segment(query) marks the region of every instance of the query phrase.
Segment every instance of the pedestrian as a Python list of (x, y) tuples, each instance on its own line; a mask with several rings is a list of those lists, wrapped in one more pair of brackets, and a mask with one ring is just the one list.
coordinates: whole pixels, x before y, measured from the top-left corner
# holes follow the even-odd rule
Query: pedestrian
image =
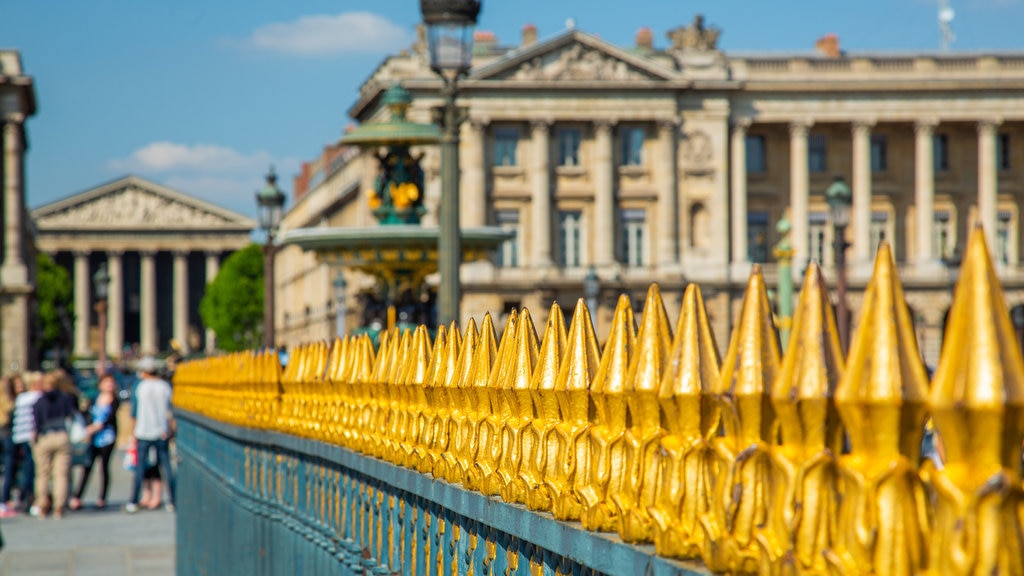
[[(60, 381), (68, 376), (64, 373), (55, 371), (44, 375), (42, 385), (42, 395), (34, 406), (35, 429), (33, 451), (36, 466), (35, 505), (39, 517), (45, 517), (52, 510), (54, 518), (61, 518), (68, 496), (72, 450), (68, 427), (77, 411), (75, 400), (71, 395), (60, 390), (68, 384)], [(52, 479), (53, 489), (51, 501), (49, 487)]]
[(10, 517), (16, 514), (15, 508), (7, 506), (13, 487), (17, 466), (16, 462), (17, 452), (13, 438), (13, 421), (16, 397), (19, 392), (16, 388), (20, 381), (16, 375), (9, 375), (0, 379), (0, 442), (2, 442), (4, 474), (3, 485), (3, 494), (0, 500), (0, 517)]
[(134, 513), (139, 510), (139, 498), (150, 450), (155, 450), (158, 464), (162, 470), (168, 489), (168, 501), (165, 510), (174, 511), (175, 480), (171, 466), (169, 452), (169, 440), (173, 436), (175, 425), (171, 411), (171, 387), (169, 383), (157, 376), (158, 366), (156, 360), (149, 355), (139, 360), (136, 366), (140, 379), (133, 396), (134, 435), (137, 443), (138, 462), (135, 468), (133, 487), (130, 501), (125, 507), (125, 512)]
[[(35, 468), (31, 445), (33, 435), (35, 430), (34, 405), (41, 396), (42, 374), (38, 372), (26, 372), (19, 380), (23, 383), (19, 389), (17, 380), (15, 384), (17, 393), (12, 421), (12, 439), (14, 446), (14, 466), (8, 471), (5, 467), (5, 486), (3, 495), (8, 511), (28, 511), (33, 503), (33, 488), (35, 477)], [(19, 493), (18, 502), (12, 500), (11, 492), (6, 489), (8, 480), (12, 489), (17, 480), (19, 462), (22, 476)]]
[(162, 484), (162, 479), (158, 462), (151, 454), (146, 460), (145, 464), (144, 481), (142, 493), (139, 503), (140, 508), (154, 510), (160, 507), (163, 493)]
[(116, 391), (116, 378), (109, 373), (102, 376), (98, 384), (99, 394), (88, 409), (88, 424), (86, 429), (89, 439), (88, 453), (79, 482), (69, 506), (72, 511), (82, 507), (82, 498), (92, 470), (98, 458), (100, 462), (100, 486), (96, 507), (100, 509), (105, 508), (109, 484), (110, 461), (114, 448), (117, 435), (117, 421), (116, 417), (119, 405), (119, 401)]

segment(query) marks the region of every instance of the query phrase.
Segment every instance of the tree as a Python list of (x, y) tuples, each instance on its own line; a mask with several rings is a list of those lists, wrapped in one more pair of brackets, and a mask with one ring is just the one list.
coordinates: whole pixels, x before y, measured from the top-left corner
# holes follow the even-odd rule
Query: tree
[(75, 316), (72, 289), (72, 282), (69, 273), (44, 252), (37, 255), (37, 286), (36, 297), (38, 308), (38, 316), (40, 340), (38, 350), (42, 352), (69, 347), (70, 341), (71, 321)]
[(200, 314), (205, 326), (213, 330), (216, 335), (218, 348), (227, 351), (238, 351), (260, 347), (262, 341), (264, 301), (264, 263), (262, 249), (258, 244), (251, 244), (245, 248), (235, 252), (225, 260), (217, 276), (207, 286), (206, 292), (200, 303)]

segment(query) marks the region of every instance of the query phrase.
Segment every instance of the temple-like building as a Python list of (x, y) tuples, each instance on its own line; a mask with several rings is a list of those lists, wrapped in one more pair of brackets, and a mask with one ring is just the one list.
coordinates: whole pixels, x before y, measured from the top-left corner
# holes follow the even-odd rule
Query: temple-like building
[[(538, 314), (554, 299), (568, 309), (583, 295), (583, 279), (592, 266), (600, 279), (601, 294), (594, 320), (603, 338), (618, 292), (630, 293), (639, 304), (649, 283), (660, 282), (668, 307), (678, 306), (686, 282), (700, 281), (720, 343), (732, 325), (752, 263), (761, 263), (770, 286), (776, 283), (776, 224), (784, 215), (790, 219), (796, 281), (809, 260), (820, 262), (830, 283), (834, 277), (833, 231), (823, 193), (838, 175), (852, 187), (852, 217), (847, 232), (851, 306), (855, 315), (880, 240), (892, 243), (926, 362), (937, 360), (957, 267), (969, 229), (984, 226), (1011, 308), (1024, 303), (1020, 216), (1024, 172), (1024, 53), (846, 53), (832, 35), (805, 53), (726, 53), (718, 48), (719, 31), (698, 17), (690, 24), (667, 31), (667, 44), (655, 44), (652, 30), (640, 29), (634, 46), (619, 46), (572, 27), (539, 39), (536, 28), (525, 26), (518, 46), (503, 46), (489, 33), (478, 31), (473, 68), (461, 85), (459, 102), (469, 113), (461, 134), (461, 225), (501, 225), (517, 234), (488, 263), (463, 266), (464, 317), (525, 307)], [(352, 151), (318, 164), (322, 174), (304, 174), (303, 196), (285, 217), (284, 228), (370, 224), (365, 192), (371, 185), (375, 167), (369, 156)], [(330, 288), (336, 272), (289, 247), (277, 255), (278, 336), (285, 345), (333, 335), (338, 304)], [(422, 123), (441, 102), (439, 79), (430, 71), (423, 37), (414, 46), (385, 60), (366, 80), (349, 114), (363, 124), (385, 118), (380, 96), (397, 81), (416, 96), (409, 117)], [(435, 222), (441, 190), (437, 148), (427, 148), (425, 157), (427, 222)], [(346, 285), (350, 295), (368, 286), (351, 274)], [(1017, 313), (1018, 335), (1024, 331), (1024, 314)], [(346, 312), (359, 321), (352, 300)]]

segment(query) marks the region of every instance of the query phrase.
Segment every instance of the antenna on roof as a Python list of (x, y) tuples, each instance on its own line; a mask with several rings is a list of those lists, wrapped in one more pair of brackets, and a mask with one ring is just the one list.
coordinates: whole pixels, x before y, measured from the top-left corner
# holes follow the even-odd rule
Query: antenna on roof
[(940, 34), (942, 52), (948, 52), (950, 48), (950, 44), (955, 40), (955, 36), (950, 27), (955, 16), (955, 12), (949, 4), (949, 0), (939, 0), (938, 19)]

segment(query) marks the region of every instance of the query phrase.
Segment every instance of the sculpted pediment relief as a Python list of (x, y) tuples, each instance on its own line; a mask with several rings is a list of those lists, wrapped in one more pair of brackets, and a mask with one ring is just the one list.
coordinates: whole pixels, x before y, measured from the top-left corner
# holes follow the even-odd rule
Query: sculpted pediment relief
[(609, 80), (652, 80), (657, 78), (635, 67), (624, 61), (614, 58), (595, 49), (578, 44), (573, 44), (557, 52), (534, 57), (522, 63), (518, 68), (503, 75), (503, 79), (526, 80), (555, 80), (559, 81), (574, 80), (578, 81)]
[(113, 230), (137, 229), (148, 230), (173, 229), (197, 229), (238, 228), (247, 224), (244, 218), (235, 220), (179, 199), (165, 196), (138, 186), (129, 185), (77, 203), (72, 202), (37, 215), (36, 222), (39, 229), (92, 229), (101, 228)]

